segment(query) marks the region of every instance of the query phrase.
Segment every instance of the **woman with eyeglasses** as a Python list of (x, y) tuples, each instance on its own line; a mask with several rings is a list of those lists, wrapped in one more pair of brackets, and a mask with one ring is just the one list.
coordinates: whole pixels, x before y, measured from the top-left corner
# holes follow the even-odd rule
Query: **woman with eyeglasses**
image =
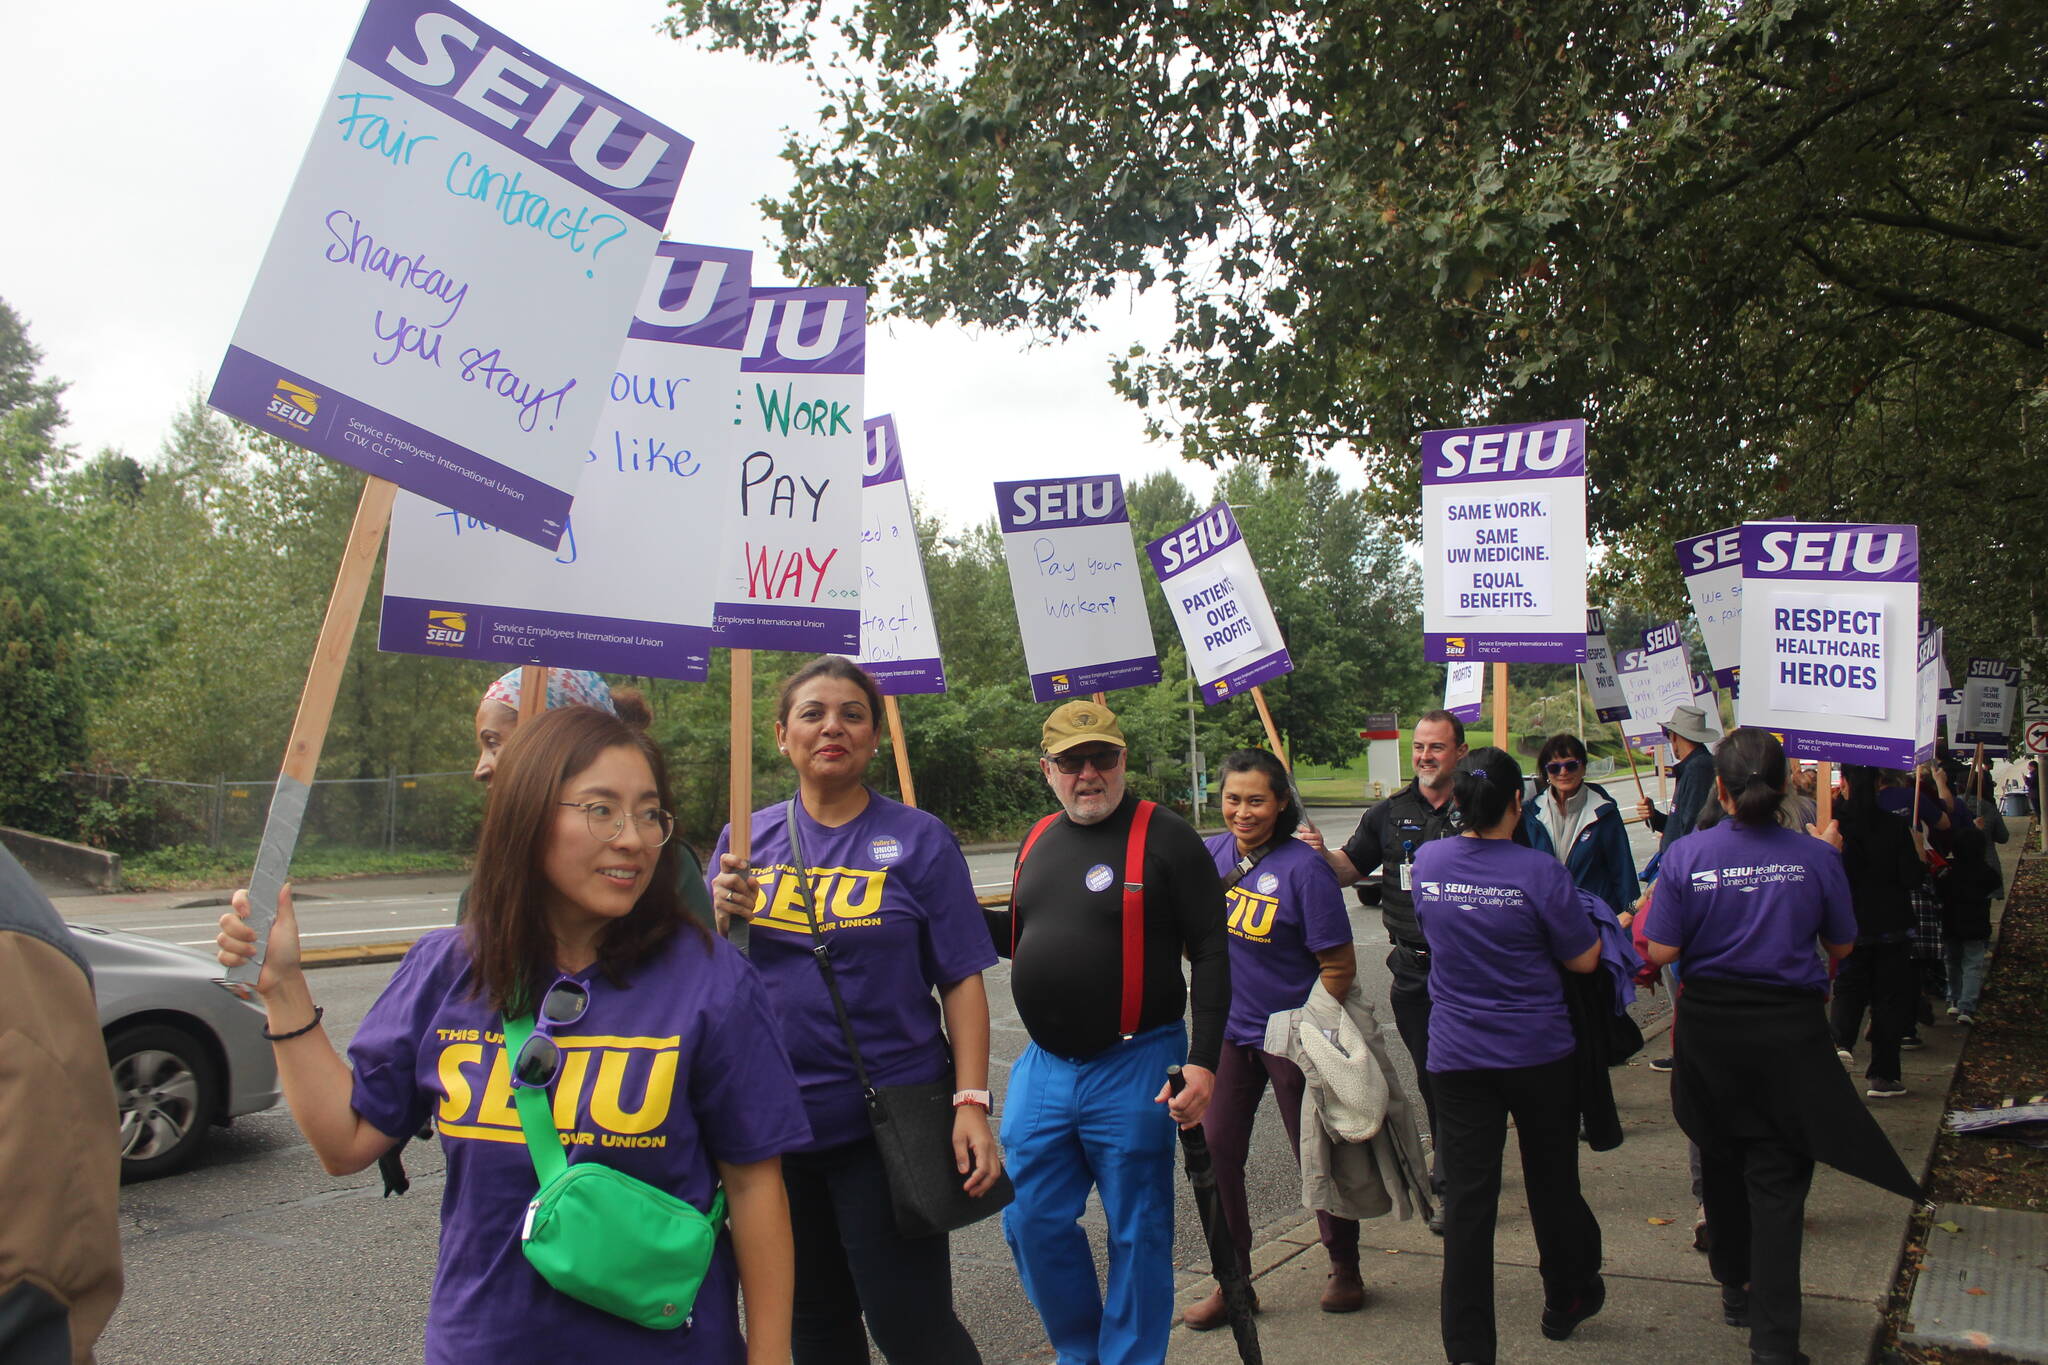
[(885, 797), (864, 783), (877, 749), (883, 698), (864, 669), (830, 654), (799, 668), (781, 687), (775, 732), (798, 778), (798, 797), (753, 813), (751, 867), (730, 852), (730, 826), (720, 835), (712, 890), (718, 911), (750, 919), (749, 954), (763, 981), (801, 1087), (813, 1138), (783, 1162), (796, 1245), (795, 1365), (867, 1365), (869, 1334), (890, 1365), (979, 1365), (979, 1353), (953, 1309), (948, 1236), (904, 1237), (896, 1229), (888, 1182), (844, 1032), (813, 948), (822, 938), (871, 1085), (919, 1085), (953, 1077), (953, 1147), (962, 1188), (978, 1196), (994, 1185), (1002, 1165), (990, 1123), (988, 1003), (981, 973), (997, 961), (964, 858), (950, 831), (936, 817)]
[(1631, 911), (1641, 891), (1620, 807), (1603, 786), (1586, 780), (1587, 750), (1578, 736), (1563, 732), (1547, 739), (1538, 756), (1539, 782), (1533, 800), (1523, 811), (1522, 828), (1530, 846), (1563, 862), (1575, 885), (1600, 897), (1620, 916)]
[[(356, 1031), (345, 1063), (325, 1034), (302, 965), (290, 891), (281, 893), (258, 984), (286, 1098), (296, 1123), (330, 1174), (358, 1172), (434, 1114), (447, 1161), (438, 1261), (427, 1318), (425, 1360), (435, 1365), (491, 1360), (674, 1360), (715, 1365), (787, 1362), (794, 1260), (778, 1156), (808, 1139), (803, 1107), (760, 982), (738, 953), (685, 914), (675, 889), (669, 789), (661, 754), (643, 733), (594, 708), (575, 704), (523, 726), (502, 752), (480, 839), (467, 924), (427, 934), (411, 949)], [(608, 1165), (709, 1213), (722, 1185), (730, 1217), (684, 1327), (656, 1332), (556, 1291), (524, 1258), (521, 1225), (539, 1183), (514, 1100), (518, 1084), (545, 1088), (568, 1162)], [(218, 936), (219, 961), (232, 968), (254, 956), (246, 892), (237, 892)], [(505, 1020), (537, 1015), (535, 1034), (515, 1059), (506, 1057)], [(747, 1309), (743, 1342), (736, 1302), (743, 1290)]]
[(1413, 862), (1417, 916), (1432, 958), (1428, 1067), (1436, 1098), (1437, 1141), (1444, 1181), (1444, 1257), (1440, 1303), (1442, 1337), (1449, 1362), (1491, 1364), (1496, 1358), (1493, 1249), (1507, 1123), (1514, 1122), (1545, 1295), (1539, 1326), (1546, 1339), (1564, 1340), (1605, 1305), (1600, 1227), (1580, 1191), (1578, 1156), (1579, 1113), (1574, 1034), (1560, 970), (1585, 975), (1599, 966), (1601, 942), (1570, 879), (1555, 858), (1518, 845), (1513, 837), (1522, 820), (1522, 775), (1517, 761), (1502, 749), (1473, 750), (1457, 765), (1453, 789), (1464, 832), (1423, 845)]

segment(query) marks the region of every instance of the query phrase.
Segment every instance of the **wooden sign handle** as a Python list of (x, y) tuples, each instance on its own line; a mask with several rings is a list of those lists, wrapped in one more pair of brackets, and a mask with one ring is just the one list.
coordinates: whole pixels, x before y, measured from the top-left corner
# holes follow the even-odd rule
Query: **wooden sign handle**
[(1262, 722), (1270, 750), (1291, 773), (1291, 758), (1283, 746), (1261, 687), (1256, 685), (1249, 689)]
[(1506, 662), (1496, 662), (1493, 666), (1493, 699), (1494, 713), (1493, 740), (1494, 746), (1504, 751), (1508, 750), (1508, 710), (1510, 695), (1508, 676), (1508, 666)]
[(744, 860), (749, 859), (751, 846), (753, 658), (751, 649), (733, 649), (731, 654), (729, 759), (730, 771), (728, 801), (730, 830), (729, 851)]
[[(1823, 760), (1816, 764), (1816, 827), (1824, 831), (1832, 819), (1833, 790), (1833, 762)], [(1915, 781), (1916, 791), (1918, 784), (1916, 775)]]
[(1636, 765), (1633, 748), (1625, 731), (1617, 722), (1615, 726), (1617, 733), (1621, 738), (1625, 756), (1629, 764), (1631, 776), (1637, 789), (1640, 800), (1646, 800), (1647, 796)]
[(884, 707), (903, 803), (915, 809), (917, 802), (898, 701), (894, 695), (884, 695)]
[(303, 688), (249, 886), (250, 926), (255, 932), (255, 954), (250, 961), (227, 972), (228, 980), (254, 984), (260, 972), (279, 895), (287, 879), (341, 680), (390, 517), (397, 485), (370, 475), (365, 480)]
[(521, 668), (521, 704), (519, 708), (519, 719), (522, 724), (540, 717), (547, 709), (548, 668), (541, 666), (526, 665)]

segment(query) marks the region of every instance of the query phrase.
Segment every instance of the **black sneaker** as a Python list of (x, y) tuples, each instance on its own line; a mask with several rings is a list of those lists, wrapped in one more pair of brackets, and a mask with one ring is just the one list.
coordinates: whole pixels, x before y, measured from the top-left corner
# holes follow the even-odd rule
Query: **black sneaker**
[(1867, 1079), (1866, 1097), (1874, 1099), (1887, 1099), (1905, 1096), (1908, 1092), (1906, 1087), (1898, 1079), (1875, 1077)]
[(1724, 1322), (1730, 1326), (1741, 1328), (1749, 1326), (1750, 1290), (1745, 1286), (1725, 1285), (1720, 1288)]
[(1673, 1069), (1675, 1060), (1671, 1055), (1650, 1060), (1648, 1064), (1651, 1070), (1662, 1073), (1670, 1073)]
[(1568, 1339), (1582, 1322), (1599, 1313), (1604, 1305), (1605, 1293), (1604, 1280), (1596, 1276), (1590, 1287), (1563, 1305), (1552, 1305), (1547, 1302), (1540, 1319), (1540, 1331), (1545, 1338), (1560, 1341)]
[(1441, 1237), (1445, 1235), (1444, 1226), (1444, 1205), (1439, 1201), (1434, 1205), (1426, 1223), (1427, 1228), (1434, 1236)]
[(1911, 1035), (1901, 1040), (1899, 1045), (1902, 1050), (1921, 1050), (1927, 1045), (1918, 1035)]

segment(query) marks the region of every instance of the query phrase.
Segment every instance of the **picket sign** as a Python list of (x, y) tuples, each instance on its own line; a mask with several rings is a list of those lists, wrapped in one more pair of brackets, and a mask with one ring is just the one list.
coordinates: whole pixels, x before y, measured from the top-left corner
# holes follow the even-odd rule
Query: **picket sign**
[(248, 926), (256, 933), (251, 960), (226, 972), (229, 980), (253, 985), (259, 977), (279, 896), (286, 881), (352, 641), (387, 528), (397, 485), (376, 475), (366, 477), (300, 699), (250, 881)]

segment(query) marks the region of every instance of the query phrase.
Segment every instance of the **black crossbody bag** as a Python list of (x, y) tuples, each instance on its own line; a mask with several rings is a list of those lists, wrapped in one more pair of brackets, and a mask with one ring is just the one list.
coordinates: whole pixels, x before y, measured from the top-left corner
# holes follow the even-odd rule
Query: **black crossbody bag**
[(1014, 1199), (1014, 1188), (1006, 1171), (983, 1196), (965, 1194), (952, 1146), (954, 1119), (952, 1075), (928, 1084), (875, 1087), (871, 1084), (838, 985), (809, 884), (807, 861), (802, 853), (794, 798), (786, 809), (787, 832), (800, 895), (812, 936), (812, 953), (822, 975), (855, 1070), (888, 1181), (897, 1232), (906, 1237), (930, 1236), (964, 1227), (996, 1213)]

